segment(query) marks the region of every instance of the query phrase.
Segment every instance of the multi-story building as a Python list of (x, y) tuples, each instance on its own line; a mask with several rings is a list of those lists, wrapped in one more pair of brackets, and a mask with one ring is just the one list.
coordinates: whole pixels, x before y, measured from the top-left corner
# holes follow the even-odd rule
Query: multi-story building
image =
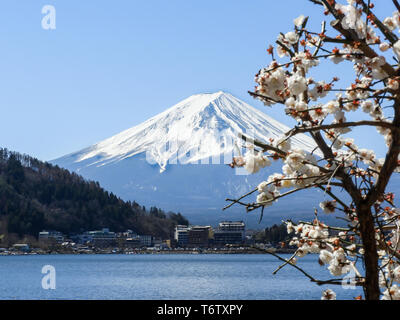
[(142, 244), (140, 240), (140, 236), (136, 233), (131, 230), (126, 230), (128, 231), (118, 233), (116, 234), (117, 242), (119, 247), (132, 248), (137, 248), (142, 246)]
[(188, 232), (188, 245), (192, 247), (208, 247), (209, 243), (211, 228), (210, 226), (191, 226)]
[(217, 245), (236, 244), (240, 244), (244, 243), (245, 239), (245, 223), (242, 221), (233, 222), (231, 221), (224, 221), (219, 223), (218, 229), (214, 231), (214, 244)]
[(179, 246), (187, 246), (188, 242), (189, 227), (185, 225), (177, 225), (175, 229), (175, 231), (174, 238), (178, 245)]
[(43, 230), (45, 231), (39, 232), (38, 240), (42, 242), (50, 242), (61, 243), (64, 241), (64, 237), (62, 233), (57, 231), (47, 231)]
[(87, 236), (87, 241), (91, 242), (94, 245), (100, 247), (105, 247), (114, 246), (116, 243), (116, 236), (115, 232), (110, 232), (108, 228), (103, 228), (102, 230), (94, 231), (89, 231), (84, 234)]
[(78, 243), (83, 244), (87, 244), (91, 242), (92, 242), (93, 238), (92, 237), (88, 232), (84, 232), (84, 233), (76, 235), (74, 235), (70, 236), (72, 240)]
[(127, 231), (123, 232), (117, 234), (117, 237), (122, 238), (137, 238), (139, 237), (137, 233), (132, 231), (128, 229)]
[(124, 247), (129, 248), (137, 248), (142, 246), (142, 244), (139, 237), (134, 237), (136, 238), (125, 238), (122, 244)]
[(153, 236), (149, 235), (140, 235), (139, 237), (141, 245), (143, 246), (150, 247), (153, 245)]

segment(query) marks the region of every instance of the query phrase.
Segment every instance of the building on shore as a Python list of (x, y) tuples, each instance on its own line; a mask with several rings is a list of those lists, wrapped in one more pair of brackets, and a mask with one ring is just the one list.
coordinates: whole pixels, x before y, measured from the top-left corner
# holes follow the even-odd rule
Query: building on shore
[(142, 243), (139, 235), (131, 230), (126, 230), (128, 231), (116, 233), (116, 235), (118, 247), (123, 248), (137, 248), (142, 247)]
[(14, 250), (24, 252), (29, 252), (31, 250), (29, 245), (27, 244), (17, 244), (19, 243), (15, 244), (12, 247)]
[(208, 247), (210, 242), (211, 234), (212, 230), (211, 226), (191, 226), (188, 232), (188, 246), (193, 247)]
[(153, 236), (149, 235), (140, 235), (139, 237), (141, 245), (147, 247), (149, 247), (153, 246), (153, 240), (154, 240)]
[(61, 243), (63, 242), (65, 237), (64, 236), (61, 232), (57, 231), (48, 231), (44, 230), (41, 232), (39, 232), (38, 240), (41, 242)]
[(211, 226), (195, 226), (177, 225), (175, 228), (174, 239), (178, 247), (208, 247), (210, 242), (211, 234), (212, 230)]
[(115, 246), (116, 244), (116, 234), (115, 232), (111, 232), (108, 228), (104, 228), (101, 230), (93, 231), (89, 231), (86, 233), (87, 237), (88, 238), (90, 243), (97, 247), (108, 247)]
[(175, 228), (174, 239), (179, 247), (184, 247), (188, 245), (188, 241), (189, 227), (185, 225), (177, 225)]
[(211, 246), (224, 246), (230, 244), (235, 244), (237, 245), (245, 243), (245, 223), (242, 221), (222, 221), (215, 230), (210, 226), (193, 226), (177, 225), (175, 229), (174, 239), (178, 247), (196, 247), (203, 248)]
[(230, 244), (243, 244), (245, 241), (245, 223), (242, 221), (224, 221), (219, 223), (218, 228), (214, 232), (214, 245), (219, 246)]
[(127, 238), (123, 239), (122, 244), (123, 247), (128, 248), (138, 248), (142, 247), (142, 244), (139, 237), (136, 237), (132, 238)]
[[(70, 235), (67, 242), (74, 243), (87, 246), (87, 245), (100, 248), (115, 247), (128, 248), (151, 247), (156, 243), (160, 245), (163, 241), (160, 239), (156, 239), (151, 235), (139, 235), (131, 230), (116, 233), (109, 230), (109, 228), (104, 228), (100, 230), (88, 231), (78, 234)], [(46, 242), (44, 241), (60, 244), (66, 241), (64, 236), (61, 232), (55, 231), (43, 231), (38, 234), (39, 241)]]

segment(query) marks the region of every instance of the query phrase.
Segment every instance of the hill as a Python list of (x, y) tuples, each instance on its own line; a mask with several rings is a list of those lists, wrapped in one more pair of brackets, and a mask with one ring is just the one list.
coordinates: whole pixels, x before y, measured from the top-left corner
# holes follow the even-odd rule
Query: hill
[(181, 214), (167, 213), (153, 206), (148, 210), (134, 201), (123, 201), (114, 194), (104, 190), (97, 182), (86, 180), (77, 174), (28, 156), (9, 151), (5, 149), (0, 149), (0, 235), (16, 234), (19, 238), (27, 235), (36, 236), (42, 229), (57, 230), (68, 234), (107, 227), (114, 231), (123, 231), (130, 229), (140, 234), (151, 234), (158, 237), (170, 237), (176, 224), (187, 224), (188, 222)]

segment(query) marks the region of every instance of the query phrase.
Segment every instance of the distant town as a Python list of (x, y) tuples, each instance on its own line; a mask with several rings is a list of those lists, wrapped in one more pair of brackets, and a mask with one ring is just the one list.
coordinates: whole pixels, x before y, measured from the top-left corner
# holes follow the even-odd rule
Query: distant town
[(251, 232), (246, 233), (245, 223), (242, 221), (221, 221), (217, 227), (194, 225), (190, 226), (182, 225), (177, 225), (172, 239), (163, 239), (157, 238), (151, 235), (141, 235), (129, 230), (122, 232), (113, 232), (108, 227), (101, 230), (87, 231), (80, 234), (75, 234), (67, 235), (55, 230), (44, 230), (38, 233), (38, 242), (34, 245), (27, 243), (17, 243), (9, 248), (0, 248), (0, 255), (65, 253), (74, 254), (113, 253), (123, 253), (127, 254), (146, 253), (253, 253), (259, 253), (255, 248), (261, 249), (276, 250), (272, 245), (263, 243), (257, 243), (254, 238)]

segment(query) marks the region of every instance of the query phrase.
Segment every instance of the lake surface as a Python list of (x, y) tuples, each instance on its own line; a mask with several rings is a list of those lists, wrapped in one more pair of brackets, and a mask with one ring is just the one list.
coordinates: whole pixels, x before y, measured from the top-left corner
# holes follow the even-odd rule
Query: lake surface
[[(286, 266), (275, 275), (271, 273), (281, 264), (275, 257), (265, 254), (256, 255), (190, 254), (155, 254), (151, 255), (40, 255), (0, 256), (0, 299), (160, 299), (186, 299), (217, 300), (233, 299), (246, 300), (260, 299), (264, 300), (275, 299), (320, 299), (322, 290), (332, 288), (337, 294), (337, 299), (350, 299), (362, 293), (361, 289), (344, 289), (340, 286), (319, 286), (311, 282), (292, 266)], [(298, 265), (317, 279), (328, 279), (333, 278), (325, 268), (318, 265), (316, 255), (309, 255), (299, 260)], [(53, 265), (56, 271), (56, 289), (42, 289), (42, 279), (45, 275), (41, 273), (44, 265)]]

